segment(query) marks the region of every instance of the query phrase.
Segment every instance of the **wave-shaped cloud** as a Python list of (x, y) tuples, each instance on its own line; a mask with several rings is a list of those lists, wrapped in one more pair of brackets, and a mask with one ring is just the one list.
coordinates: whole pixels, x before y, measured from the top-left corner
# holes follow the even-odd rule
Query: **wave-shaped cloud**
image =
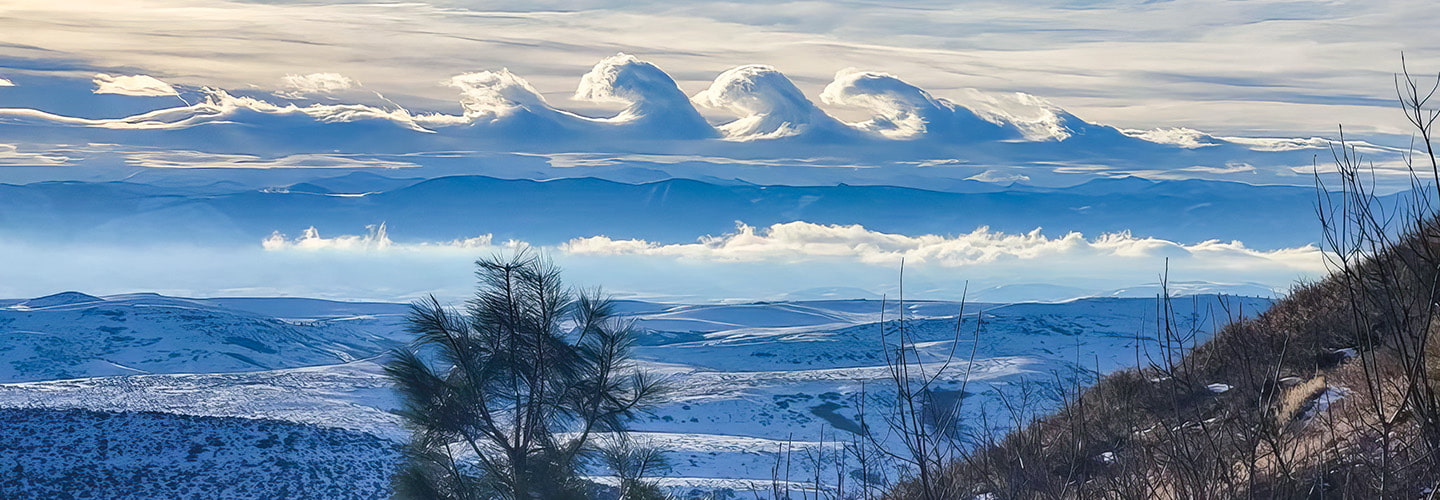
[(655, 65), (623, 52), (602, 60), (582, 77), (575, 93), (576, 99), (600, 102), (620, 102), (628, 105), (621, 113), (604, 121), (614, 124), (646, 127), (648, 132), (667, 137), (696, 138), (712, 137), (716, 135), (714, 128), (692, 106), (689, 99), (670, 76)]
[[(31, 133), (50, 144), (95, 143), (270, 156), (335, 152), (385, 154), (431, 151), (469, 151), (485, 153), (602, 153), (699, 155), (762, 164), (758, 159), (783, 159), (790, 164), (822, 158), (834, 165), (870, 166), (920, 161), (950, 161), (956, 167), (954, 179), (970, 178), (989, 170), (1040, 166), (1062, 176), (1077, 171), (1166, 171), (1194, 166), (1218, 168), (1233, 163), (1252, 164), (1275, 176), (1294, 175), (1288, 168), (1311, 163), (1299, 150), (1327, 147), (1316, 140), (1251, 140), (1153, 131), (1124, 133), (1112, 127), (1090, 123), (1041, 98), (1024, 93), (998, 94), (962, 91), (953, 100), (937, 96), (892, 74), (843, 69), (813, 102), (784, 74), (770, 66), (748, 65), (725, 70), (706, 88), (688, 97), (670, 76), (654, 64), (623, 53), (603, 59), (581, 77), (573, 97), (580, 100), (623, 103), (625, 108), (612, 116), (593, 117), (558, 108), (523, 77), (504, 69), (457, 74), (440, 83), (456, 90), (459, 111), (416, 111), (403, 106), (339, 73), (290, 74), (270, 95), (256, 89), (233, 91), (205, 87), (185, 91), (186, 104), (117, 118), (78, 118), (30, 108), (0, 108), (0, 124), (20, 142)], [(117, 76), (96, 75), (96, 90), (133, 96), (180, 95), (174, 86), (143, 75)], [(869, 118), (845, 124), (816, 103), (869, 112)], [(697, 105), (740, 115), (713, 125), (697, 109)], [(155, 131), (181, 131), (204, 126), (203, 132), (160, 134)], [(1001, 179), (1022, 179), (1032, 174), (1009, 172)], [(1224, 178), (1226, 169), (1203, 174)], [(84, 128), (108, 129), (101, 134)]]
[(12, 87), (16, 85), (11, 80), (4, 78), (0, 78), (0, 87)]
[(155, 97), (179, 95), (178, 91), (168, 83), (147, 75), (112, 75), (100, 73), (93, 76), (93, 82), (96, 87), (93, 93), (100, 94), (112, 94), (141, 97)]
[(852, 69), (838, 71), (833, 82), (826, 86), (820, 97), (827, 104), (864, 108), (875, 115), (868, 120), (850, 124), (856, 128), (894, 139), (914, 139), (927, 136), (962, 141), (992, 140), (1018, 138), (1019, 134), (1002, 123), (982, 118), (971, 110), (945, 99), (935, 97), (926, 91), (887, 73)]
[(702, 106), (723, 109), (739, 114), (740, 118), (718, 127), (728, 138), (739, 140), (769, 139), (803, 135), (837, 137), (855, 137), (854, 131), (820, 109), (782, 73), (772, 67), (763, 65), (747, 65), (733, 68), (720, 74), (709, 87), (692, 97), (692, 101)]
[[(81, 119), (21, 108), (0, 109), (0, 116), (19, 117), (62, 124), (119, 129), (175, 129), (222, 121), (242, 123), (238, 113), (304, 116), (320, 123), (344, 123), (370, 119), (389, 120), (414, 131), (431, 132), (444, 127), (485, 125), (522, 132), (587, 132), (609, 136), (628, 135), (634, 139), (700, 139), (716, 137), (751, 140), (780, 138), (801, 134), (830, 134), (849, 138), (910, 139), (925, 136), (953, 142), (1012, 139), (1064, 140), (1069, 134), (1048, 129), (1074, 126), (1055, 117), (1079, 120), (1036, 98), (1019, 105), (1042, 116), (1026, 118), (1002, 105), (1019, 97), (976, 99), (982, 104), (976, 110), (939, 97), (886, 73), (842, 70), (819, 97), (827, 104), (867, 109), (874, 117), (851, 125), (840, 122), (814, 104), (782, 72), (765, 65), (740, 66), (721, 73), (711, 85), (691, 98), (684, 93), (670, 76), (654, 64), (624, 53), (602, 59), (582, 77), (573, 97), (579, 100), (623, 103), (627, 107), (612, 117), (591, 118), (555, 108), (529, 82), (505, 69), (458, 74), (441, 83), (457, 89), (463, 114), (416, 112), (397, 106), (382, 108), (364, 104), (317, 103), (301, 106), (294, 103), (276, 103), (250, 96), (238, 96), (221, 89), (205, 88), (201, 102), (132, 116), (106, 119)], [(331, 96), (360, 86), (355, 80), (337, 73), (309, 73), (283, 76), (277, 96), (293, 99), (316, 95)], [(101, 73), (94, 76), (95, 92), (133, 96), (168, 96), (180, 94), (172, 85), (146, 75), (115, 76)], [(715, 127), (695, 109), (696, 104), (736, 112), (741, 118)]]

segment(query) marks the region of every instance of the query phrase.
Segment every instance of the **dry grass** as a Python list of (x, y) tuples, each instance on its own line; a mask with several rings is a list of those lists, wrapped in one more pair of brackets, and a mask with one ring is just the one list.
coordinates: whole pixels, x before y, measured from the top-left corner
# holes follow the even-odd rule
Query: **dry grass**
[[(965, 456), (946, 471), (946, 477), (960, 497), (990, 494), (998, 498), (1162, 498), (1185, 499), (1236, 498), (1417, 498), (1440, 477), (1440, 462), (1426, 445), (1425, 430), (1434, 425), (1416, 403), (1417, 386), (1407, 367), (1415, 353), (1405, 343), (1424, 338), (1422, 379), (1440, 381), (1440, 335), (1428, 336), (1430, 322), (1410, 321), (1435, 300), (1436, 267), (1411, 266), (1422, 250), (1407, 246), (1425, 240), (1411, 238), (1398, 249), (1358, 265), (1355, 273), (1301, 286), (1260, 316), (1229, 325), (1208, 342), (1195, 347), (1180, 361), (1113, 373), (1068, 398), (1057, 412)], [(1317, 397), (1333, 387), (1344, 393), (1324, 411), (1314, 411)], [(1205, 388), (1216, 381), (1233, 387), (1220, 395)], [(1353, 279), (1357, 276), (1388, 276), (1389, 281)], [(903, 484), (891, 497), (910, 499)]]
[(1296, 423), (1306, 412), (1315, 406), (1316, 398), (1329, 389), (1326, 377), (1322, 375), (1301, 381), (1297, 384), (1284, 390), (1280, 396), (1275, 425), (1280, 426), (1289, 426)]

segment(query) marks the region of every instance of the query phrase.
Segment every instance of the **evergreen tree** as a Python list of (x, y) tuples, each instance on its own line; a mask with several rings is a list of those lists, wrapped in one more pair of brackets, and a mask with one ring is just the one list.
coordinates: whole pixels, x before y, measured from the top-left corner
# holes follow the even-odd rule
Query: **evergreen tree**
[(629, 358), (634, 334), (629, 324), (617, 321), (612, 302), (589, 293), (578, 293), (564, 286), (558, 269), (546, 260), (523, 250), (508, 258), (498, 256), (477, 261), (478, 291), (463, 313), (443, 306), (434, 296), (413, 305), (407, 328), (416, 338), (411, 348), (399, 350), (385, 369), (404, 402), (401, 415), (412, 432), (405, 465), (393, 480), (399, 498), (451, 499), (561, 500), (586, 498), (591, 486), (580, 478), (585, 460), (596, 452), (597, 436), (624, 435), (626, 421), (655, 400), (663, 388), (653, 376), (636, 369)]

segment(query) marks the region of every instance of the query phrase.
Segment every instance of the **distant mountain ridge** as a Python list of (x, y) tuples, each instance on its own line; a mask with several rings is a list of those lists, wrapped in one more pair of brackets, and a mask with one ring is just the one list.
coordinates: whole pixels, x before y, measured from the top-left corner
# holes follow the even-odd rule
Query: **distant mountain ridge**
[[(685, 179), (627, 183), (591, 178), (568, 178), (539, 181), (455, 175), (425, 180), (400, 180), (374, 177), (320, 179), (294, 190), (240, 190), (222, 193), (122, 182), (49, 182), (0, 186), (0, 237), (24, 238), (31, 241), (76, 241), (130, 245), (134, 240), (254, 246), (275, 231), (294, 235), (313, 225), (324, 234), (355, 234), (372, 224), (387, 223), (390, 237), (398, 241), (447, 241), (491, 234), (500, 240), (513, 239), (548, 245), (595, 235), (662, 242), (692, 242), (700, 236), (733, 233), (737, 221), (759, 227), (793, 220), (825, 224), (859, 224), (875, 231), (902, 234), (964, 234), (984, 225), (1001, 232), (1020, 233), (1039, 228), (1054, 236), (1077, 230), (1089, 236), (1121, 231), (1175, 241), (1238, 240), (1260, 249), (1302, 246), (1316, 241), (1320, 229), (1313, 215), (1316, 198), (1314, 188), (1207, 181), (1154, 182), (1135, 179), (1099, 180), (1067, 188), (1014, 187), (1002, 191), (950, 192), (887, 186), (762, 186), (739, 183), (721, 184)], [(1407, 195), (1403, 193), (1386, 197), (1383, 202)]]

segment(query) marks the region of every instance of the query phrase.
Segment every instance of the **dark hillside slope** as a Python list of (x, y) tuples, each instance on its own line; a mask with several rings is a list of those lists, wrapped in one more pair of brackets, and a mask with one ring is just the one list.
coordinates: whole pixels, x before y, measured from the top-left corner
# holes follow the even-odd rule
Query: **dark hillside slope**
[(374, 499), (390, 498), (389, 476), (400, 463), (400, 450), (396, 444), (368, 434), (270, 420), (203, 417), (143, 412), (112, 413), (76, 410), (0, 409), (0, 499), (56, 499), (79, 498), (129, 499), (181, 498)]
[(1369, 258), (1352, 261), (1321, 282), (1300, 286), (1262, 315), (1230, 324), (1207, 343), (1195, 345), (1187, 332), (1174, 330), (1172, 321), (1161, 321), (1157, 335), (1169, 350), (1141, 354), (1141, 368), (1112, 373), (1088, 389), (1071, 388), (1061, 409), (1006, 436), (979, 436), (976, 448), (950, 466), (941, 482), (927, 493), (919, 483), (906, 483), (890, 493), (893, 498), (1197, 498), (1432, 498), (1440, 487), (1440, 344), (1430, 333), (1439, 331), (1440, 223), (1428, 222)]

